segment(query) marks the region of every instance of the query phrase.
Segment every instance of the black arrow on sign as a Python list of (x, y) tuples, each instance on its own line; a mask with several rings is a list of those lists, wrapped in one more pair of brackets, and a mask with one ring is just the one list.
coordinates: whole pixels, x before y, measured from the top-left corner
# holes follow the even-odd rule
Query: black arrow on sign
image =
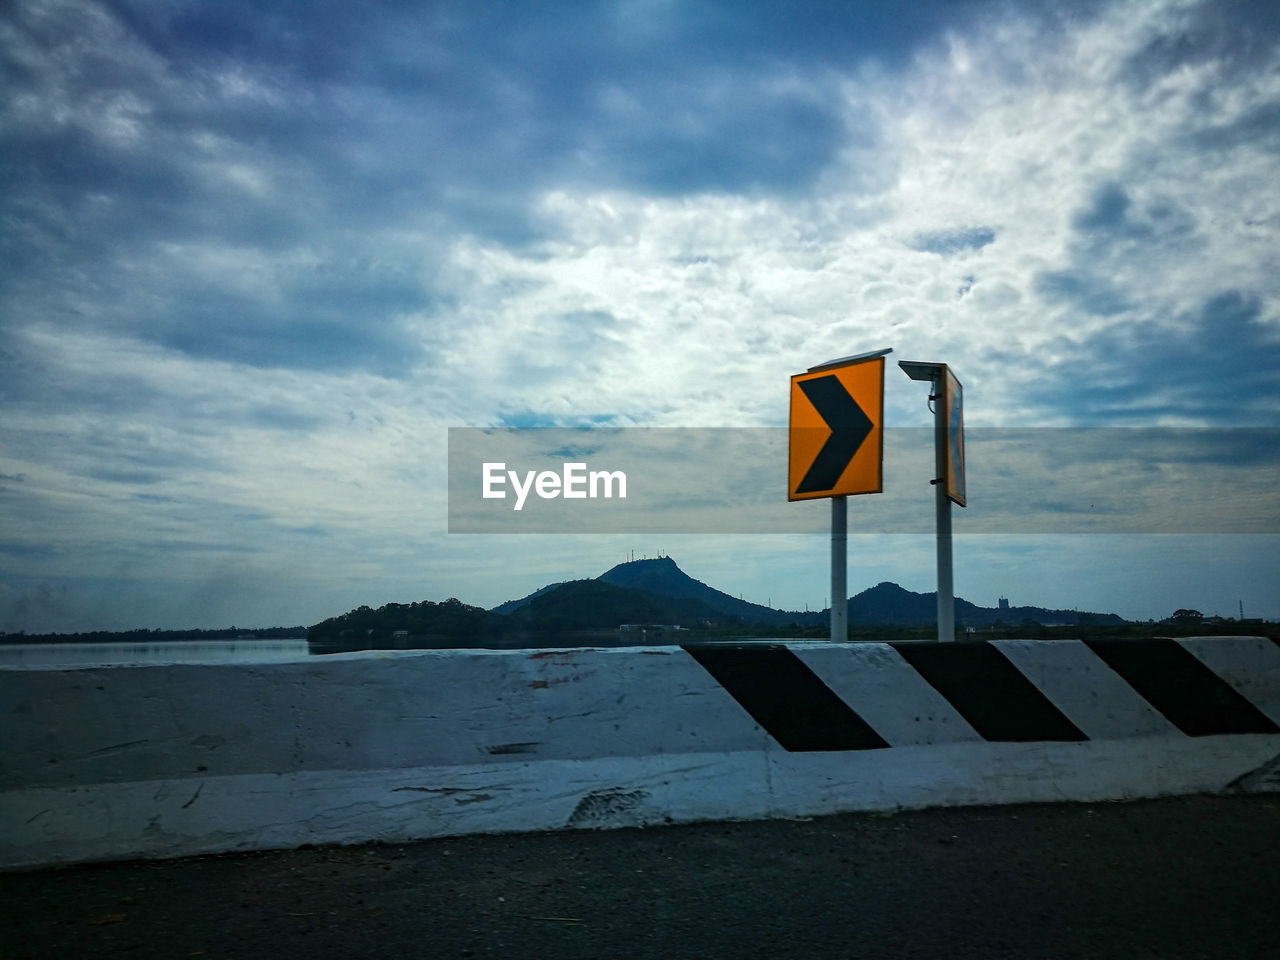
[(872, 422), (834, 374), (799, 382), (799, 387), (832, 431), (796, 489), (796, 494), (831, 490), (835, 487), (841, 475), (873, 428)]

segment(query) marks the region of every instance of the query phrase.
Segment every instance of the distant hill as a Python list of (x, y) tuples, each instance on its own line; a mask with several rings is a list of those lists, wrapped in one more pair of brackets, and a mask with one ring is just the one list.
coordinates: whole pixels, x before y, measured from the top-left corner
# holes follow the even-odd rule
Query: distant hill
[(542, 587), (525, 597), (506, 601), (498, 606), (491, 608), (491, 612), (497, 614), (510, 614), (528, 605), (534, 598), (538, 597), (563, 585), (566, 581), (559, 581)]
[(539, 632), (592, 629), (616, 630), (621, 624), (659, 624), (697, 626), (717, 616), (717, 611), (694, 598), (663, 596), (594, 579), (562, 583), (532, 596), (526, 604), (508, 616), (513, 626)]
[[(828, 611), (807, 612), (785, 611), (737, 599), (685, 574), (670, 557), (621, 563), (604, 574), (598, 580), (638, 589), (657, 596), (697, 599), (726, 617), (744, 624), (780, 626), (794, 624), (804, 626), (826, 622)], [(926, 626), (936, 622), (936, 592), (916, 593), (891, 582), (882, 582), (849, 598), (848, 621), (853, 626)], [(984, 627), (1000, 622), (1013, 626), (1029, 623), (1044, 625), (1074, 625), (1080, 623), (1116, 625), (1126, 622), (1118, 615), (1024, 606), (1005, 608), (979, 606), (961, 598), (955, 598), (956, 622), (963, 626)]]
[[(752, 625), (809, 625), (827, 622), (828, 611), (804, 612), (779, 610), (733, 597), (685, 574), (670, 557), (627, 562), (617, 565), (599, 577), (601, 581), (644, 591), (655, 596), (696, 599), (717, 612), (721, 617)], [(936, 592), (916, 593), (891, 582), (882, 582), (849, 598), (848, 620), (851, 625), (926, 626), (936, 622)], [(955, 612), (957, 624), (978, 627), (1001, 622), (1014, 626), (1027, 622), (1045, 625), (1072, 625), (1083, 622), (1101, 625), (1125, 623), (1118, 615), (1023, 606), (1004, 609), (980, 606), (956, 597)]]
[[(936, 623), (937, 592), (919, 593), (907, 590), (892, 582), (883, 582), (849, 598), (848, 619), (851, 625), (876, 626), (921, 626)], [(1004, 608), (983, 607), (957, 597), (955, 601), (955, 621), (960, 626), (986, 627), (998, 623), (1014, 626), (1030, 623), (1045, 626), (1086, 624), (1103, 625), (1119, 625), (1127, 622), (1118, 615), (1024, 606)]]
[(478, 644), (500, 635), (506, 625), (505, 618), (480, 608), (465, 604), (453, 597), (440, 603), (425, 601), (406, 604), (390, 603), (374, 610), (366, 605), (307, 628), (307, 637), (310, 642), (341, 643), (350, 649), (360, 649), (394, 640), (400, 635)]
[[(749, 633), (811, 628), (826, 624), (828, 611), (784, 611), (733, 597), (685, 574), (670, 557), (620, 563), (596, 578), (549, 584), (526, 596), (486, 610), (451, 599), (443, 602), (391, 603), (375, 610), (365, 606), (315, 625), (308, 629), (308, 639), (330, 648), (359, 649), (371, 646), (508, 646), (549, 642), (548, 637), (602, 640), (612, 635), (623, 624), (664, 624), (692, 629)], [(936, 593), (916, 593), (891, 582), (882, 582), (849, 598), (849, 626), (924, 627), (936, 622)], [(1120, 625), (1126, 622), (1116, 615), (1024, 606), (1000, 608), (982, 607), (958, 597), (955, 602), (956, 623), (961, 627), (1089, 625)]]
[(685, 574), (670, 557), (626, 562), (618, 565), (601, 575), (597, 580), (617, 586), (644, 591), (655, 596), (698, 601), (710, 610), (710, 619), (730, 619), (749, 624), (786, 624), (798, 621), (797, 615), (733, 597)]
[(246, 627), (169, 629), (141, 628), (118, 631), (101, 630), (70, 633), (29, 634), (24, 631), (12, 633), (0, 632), (0, 644), (113, 643), (145, 644), (162, 642), (211, 641), (246, 639), (266, 640), (271, 639), (300, 639), (307, 635), (307, 627), (299, 625), (291, 627)]
[(851, 625), (881, 625), (912, 626), (923, 625), (936, 622), (936, 593), (924, 594), (907, 590), (892, 582), (882, 582), (848, 599), (848, 620)]

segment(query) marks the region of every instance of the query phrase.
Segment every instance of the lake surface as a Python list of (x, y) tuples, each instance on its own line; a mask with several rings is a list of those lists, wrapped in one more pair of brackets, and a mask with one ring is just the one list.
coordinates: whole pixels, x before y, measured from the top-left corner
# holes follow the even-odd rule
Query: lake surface
[(0, 667), (87, 666), (162, 663), (189, 663), (264, 662), (305, 658), (309, 655), (307, 641), (303, 639), (287, 639), (267, 640), (244, 639), (219, 641), (160, 641), (152, 643), (102, 643), (0, 644)]

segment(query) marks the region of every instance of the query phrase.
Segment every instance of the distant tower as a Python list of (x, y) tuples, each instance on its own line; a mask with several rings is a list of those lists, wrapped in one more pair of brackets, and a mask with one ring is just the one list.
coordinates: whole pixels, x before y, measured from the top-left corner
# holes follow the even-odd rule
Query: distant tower
[(1001, 596), (998, 600), (998, 608), (1001, 610), (1009, 610), (1009, 602), (1007, 597)]

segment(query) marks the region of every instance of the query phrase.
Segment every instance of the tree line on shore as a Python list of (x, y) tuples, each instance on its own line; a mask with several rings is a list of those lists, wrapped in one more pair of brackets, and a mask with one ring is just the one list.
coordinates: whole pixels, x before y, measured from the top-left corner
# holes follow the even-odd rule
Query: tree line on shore
[(202, 629), (152, 629), (140, 628), (123, 631), (93, 631), (69, 633), (29, 634), (23, 631), (11, 633), (0, 633), (0, 643), (9, 644), (66, 643), (147, 643), (185, 641), (209, 641), (243, 639), (304, 639), (307, 633), (305, 625), (288, 627), (243, 628), (234, 626), (226, 628)]

